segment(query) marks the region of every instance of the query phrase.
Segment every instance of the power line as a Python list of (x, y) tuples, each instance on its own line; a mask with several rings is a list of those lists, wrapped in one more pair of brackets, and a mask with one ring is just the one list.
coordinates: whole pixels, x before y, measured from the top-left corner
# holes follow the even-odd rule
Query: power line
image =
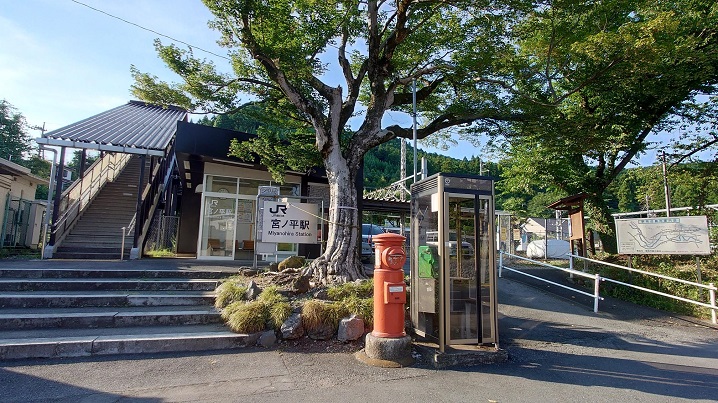
[(116, 19), (139, 28), (150, 32), (160, 36), (185, 45), (190, 47), (215, 56), (226, 60), (231, 61), (231, 59), (227, 57), (199, 47), (190, 44), (186, 42), (161, 33), (152, 29), (148, 28), (114, 15), (81, 2), (77, 0), (70, 0), (75, 3), (86, 7), (95, 11)]

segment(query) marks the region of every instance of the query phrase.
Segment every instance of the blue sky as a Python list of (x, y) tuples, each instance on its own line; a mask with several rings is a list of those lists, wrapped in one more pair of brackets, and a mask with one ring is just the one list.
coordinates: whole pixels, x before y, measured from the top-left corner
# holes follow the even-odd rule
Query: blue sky
[[(153, 46), (154, 39), (159, 37), (166, 44), (171, 40), (86, 7), (82, 3), (149, 29), (221, 55), (227, 54), (225, 50), (217, 45), (218, 34), (206, 26), (212, 15), (199, 0), (0, 0), (0, 99), (5, 99), (17, 108), (31, 125), (45, 125), (47, 130), (54, 130), (125, 103), (134, 97), (129, 93), (132, 80), (129, 66), (134, 65), (141, 71), (151, 73), (166, 81), (179, 81), (177, 77), (158, 59)], [(445, 152), (433, 149), (427, 151), (441, 152), (457, 158), (480, 156), (481, 151), (463, 140)], [(195, 49), (195, 55), (211, 60), (223, 71), (230, 71), (229, 61)], [(398, 121), (408, 125), (407, 116), (391, 115), (386, 118), (387, 125)], [(654, 162), (653, 152), (641, 159), (642, 165)], [(31, 131), (31, 136), (39, 136), (40, 131)]]

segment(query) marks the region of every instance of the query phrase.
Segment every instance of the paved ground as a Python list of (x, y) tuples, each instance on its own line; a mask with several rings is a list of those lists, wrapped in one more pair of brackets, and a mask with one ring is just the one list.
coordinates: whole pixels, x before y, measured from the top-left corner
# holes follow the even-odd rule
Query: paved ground
[(619, 301), (603, 301), (603, 311), (595, 315), (586, 301), (560, 297), (504, 277), (499, 281), (500, 343), (511, 356), (509, 363), (438, 371), (423, 367), (388, 369), (369, 367), (356, 361), (351, 354), (327, 352), (315, 348), (311, 353), (282, 349), (269, 350), (255, 349), (198, 355), (146, 355), (115, 357), (0, 362), (0, 402), (148, 402), (187, 401), (214, 402), (284, 402), (291, 401), (324, 402), (365, 402), (388, 400), (395, 402), (545, 402), (584, 402), (628, 401), (647, 402), (714, 401), (718, 398), (718, 329), (704, 322), (684, 319)]

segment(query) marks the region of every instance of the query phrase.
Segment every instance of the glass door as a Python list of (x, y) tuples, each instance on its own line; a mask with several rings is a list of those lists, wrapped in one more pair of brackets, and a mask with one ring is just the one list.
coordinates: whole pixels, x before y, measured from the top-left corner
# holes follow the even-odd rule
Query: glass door
[(201, 230), (200, 242), (198, 250), (198, 257), (221, 259), (232, 259), (235, 247), (235, 243), (236, 199), (234, 196), (230, 197), (224, 197), (207, 195), (203, 197), (202, 227)]
[(477, 247), (476, 241), (479, 237), (476, 213), (476, 196), (449, 194), (447, 197), (448, 235), (444, 237), (444, 255), (448, 275), (444, 277), (447, 300), (446, 313), (447, 344), (474, 344), (478, 342), (479, 332), (477, 264)]
[(496, 342), (495, 328), (496, 314), (496, 290), (490, 285), (495, 284), (493, 259), (495, 259), (493, 236), (493, 217), (490, 197), (470, 194), (448, 194), (446, 200), (449, 232), (445, 242), (445, 259), (448, 275), (444, 277), (446, 293), (446, 310), (445, 325), (447, 337), (447, 344), (476, 344)]

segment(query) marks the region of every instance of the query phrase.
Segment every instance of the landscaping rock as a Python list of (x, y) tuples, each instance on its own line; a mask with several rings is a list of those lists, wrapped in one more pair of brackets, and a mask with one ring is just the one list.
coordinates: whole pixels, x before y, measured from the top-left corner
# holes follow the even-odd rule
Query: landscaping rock
[(278, 272), (278, 263), (274, 262), (273, 262), (269, 264), (267, 270), (270, 272)]
[(305, 331), (302, 325), (301, 315), (297, 313), (293, 313), (281, 326), (280, 330), (281, 332), (281, 337), (288, 340), (293, 339), (298, 339), (304, 336)]
[(247, 299), (248, 300), (254, 300), (258, 297), (262, 290), (261, 289), (254, 280), (252, 280), (248, 283), (247, 288), (245, 295)]
[(330, 324), (320, 324), (317, 328), (307, 331), (308, 337), (315, 340), (328, 340), (332, 338), (337, 330)]
[(355, 315), (350, 316), (352, 317), (342, 319), (339, 324), (338, 331), (337, 340), (344, 342), (358, 340), (364, 333), (364, 327), (365, 327), (363, 319)]
[(275, 332), (272, 330), (268, 331), (266, 331), (261, 333), (257, 342), (257, 345), (261, 346), (265, 348), (268, 348), (275, 344), (275, 343), (277, 339)]
[(302, 256), (290, 256), (285, 259), (279, 263), (278, 268), (279, 271), (283, 271), (284, 269), (291, 268), (300, 268), (304, 266), (306, 259)]
[(239, 273), (244, 276), (249, 277), (250, 277), (254, 276), (258, 274), (258, 270), (256, 270), (247, 266), (243, 266), (245, 267), (240, 268)]
[(322, 287), (314, 292), (313, 295), (314, 299), (327, 300), (328, 298), (328, 290), (326, 287)]
[(297, 294), (301, 294), (305, 293), (309, 291), (311, 287), (310, 281), (310, 277), (306, 276), (300, 276), (293, 282), (292, 287), (293, 291)]

